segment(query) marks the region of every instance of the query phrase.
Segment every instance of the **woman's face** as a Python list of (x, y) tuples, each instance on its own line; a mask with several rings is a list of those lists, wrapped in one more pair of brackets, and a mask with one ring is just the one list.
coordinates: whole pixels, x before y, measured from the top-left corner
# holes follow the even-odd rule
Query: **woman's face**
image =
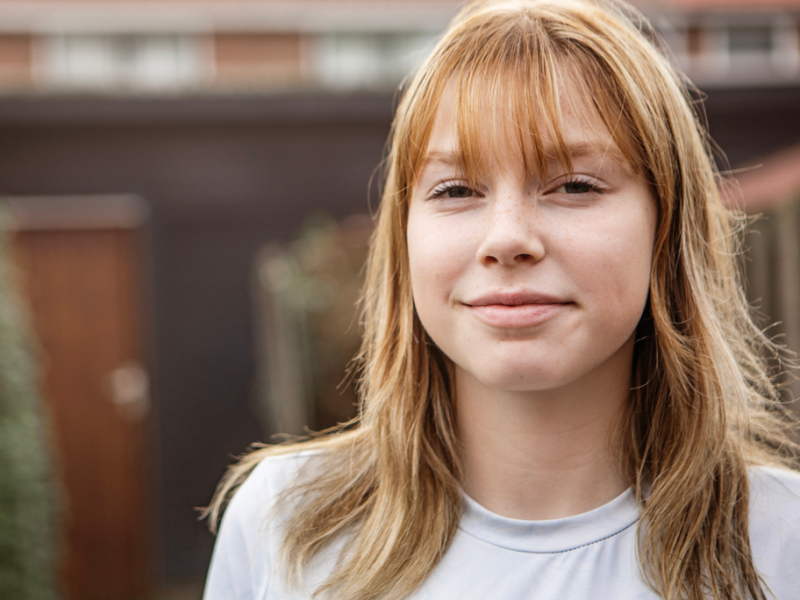
[(453, 93), (447, 93), (442, 99), (423, 164), (410, 200), (407, 235), (413, 296), (418, 317), (433, 340), (457, 366), (488, 387), (512, 391), (547, 391), (573, 384), (602, 369), (622, 369), (621, 377), (629, 375), (634, 332), (647, 300), (657, 214), (655, 203), (647, 182), (626, 163), (601, 120), (590, 110), (573, 111), (563, 106), (562, 133), (574, 159), (572, 172), (553, 160), (546, 175), (525, 172), (519, 150), (509, 148), (499, 154), (474, 187), (466, 182), (455, 167), (458, 146)]

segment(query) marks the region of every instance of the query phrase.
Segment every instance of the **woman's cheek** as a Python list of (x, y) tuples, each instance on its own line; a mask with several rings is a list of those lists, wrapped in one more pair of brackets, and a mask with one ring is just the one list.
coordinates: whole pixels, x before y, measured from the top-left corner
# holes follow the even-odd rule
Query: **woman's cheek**
[(413, 213), (409, 223), (408, 236), (409, 258), (412, 277), (412, 283), (420, 283), (417, 287), (434, 286), (441, 294), (447, 292), (447, 287), (454, 284), (454, 280), (465, 273), (474, 259), (476, 252), (473, 231), (454, 216), (447, 216), (439, 218), (413, 219)]

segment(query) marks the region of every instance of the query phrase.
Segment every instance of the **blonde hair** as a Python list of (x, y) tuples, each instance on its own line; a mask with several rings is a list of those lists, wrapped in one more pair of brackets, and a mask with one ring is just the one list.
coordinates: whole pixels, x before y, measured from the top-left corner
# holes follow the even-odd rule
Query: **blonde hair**
[[(406, 597), (432, 572), (453, 539), (462, 514), (461, 469), (454, 420), (453, 366), (428, 337), (413, 309), (406, 238), (408, 203), (444, 89), (455, 84), (462, 169), (471, 179), (484, 163), (480, 142), (487, 116), (503, 110), (515, 126), (510, 132), (527, 166), (544, 170), (547, 150), (542, 140), (551, 140), (563, 164), (571, 161), (560, 132), (561, 80), (585, 83), (586, 96), (628, 161), (650, 181), (658, 209), (649, 301), (637, 331), (630, 401), (619, 434), (624, 471), (642, 508), (638, 554), (644, 578), (664, 599), (765, 599), (765, 589), (753, 564), (748, 533), (748, 465), (787, 463), (794, 446), (766, 360), (779, 361), (779, 351), (752, 322), (742, 290), (736, 262), (741, 224), (720, 202), (719, 178), (711, 159), (708, 139), (692, 107), (687, 85), (653, 42), (644, 19), (624, 4), (564, 0), (475, 1), (462, 10), (404, 92), (393, 123), (384, 191), (368, 264), (363, 307), (365, 334), (360, 356), (362, 403), (358, 420), (301, 446), (320, 449), (313, 476), (301, 479), (288, 491), (299, 498), (287, 523), (283, 551), (286, 577), (297, 583), (310, 560), (338, 536), (347, 536), (344, 553), (318, 594), (353, 600)], [(227, 498), (264, 456), (297, 450), (297, 445), (257, 449), (229, 469), (209, 510), (214, 524)]]

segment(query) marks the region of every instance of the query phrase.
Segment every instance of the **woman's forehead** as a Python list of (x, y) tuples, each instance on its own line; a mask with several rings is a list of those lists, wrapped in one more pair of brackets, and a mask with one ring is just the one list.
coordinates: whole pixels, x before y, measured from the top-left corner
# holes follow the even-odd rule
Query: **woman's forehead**
[[(587, 155), (596, 155), (626, 167), (629, 163), (600, 116), (587, 94), (568, 89), (561, 90), (559, 104), (556, 111), (547, 111), (543, 106), (527, 114), (490, 102), (483, 102), (477, 107), (467, 104), (474, 99), (459, 94), (454, 84), (449, 84), (440, 98), (425, 152), (420, 163), (420, 170), (432, 165), (452, 166), (470, 175), (499, 164), (522, 163), (529, 172), (534, 164), (548, 169), (566, 161), (576, 160)], [(468, 126), (464, 126), (464, 119), (470, 120)]]

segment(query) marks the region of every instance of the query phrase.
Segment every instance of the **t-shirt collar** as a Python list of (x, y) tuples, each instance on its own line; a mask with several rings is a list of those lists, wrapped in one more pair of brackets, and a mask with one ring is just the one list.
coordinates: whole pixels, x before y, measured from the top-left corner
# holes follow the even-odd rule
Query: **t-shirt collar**
[(565, 552), (602, 541), (618, 534), (634, 525), (641, 515), (631, 488), (608, 503), (588, 512), (560, 519), (537, 521), (531, 521), (507, 518), (491, 512), (463, 493), (464, 511), (460, 527), (463, 531), (477, 538), (494, 545), (517, 551), (539, 553), (554, 553)]

